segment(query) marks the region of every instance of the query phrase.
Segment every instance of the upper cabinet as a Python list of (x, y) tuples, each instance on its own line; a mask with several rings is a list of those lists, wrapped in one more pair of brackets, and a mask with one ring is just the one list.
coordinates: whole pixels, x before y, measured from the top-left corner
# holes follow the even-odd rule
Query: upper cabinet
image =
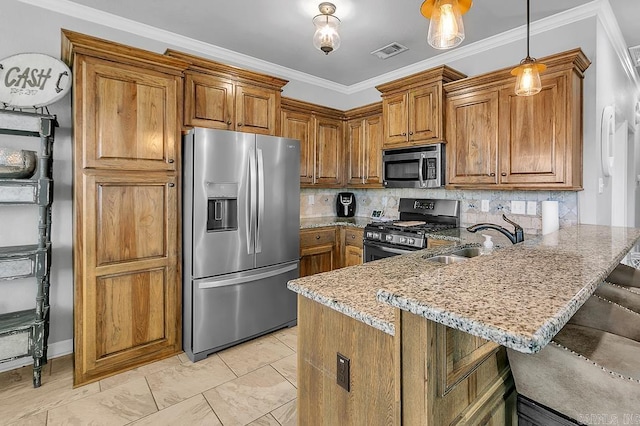
[(222, 64), (202, 58), (173, 50), (166, 50), (166, 55), (186, 61), (190, 64), (185, 74), (185, 86), (184, 125), (230, 130), (269, 135), (278, 135), (280, 127), (280, 113), (281, 89), (288, 82), (282, 79)]
[(282, 129), (281, 136), (301, 140), (300, 175), (301, 187), (319, 186), (324, 187), (342, 187), (344, 180), (343, 160), (344, 156), (343, 133), (343, 113), (337, 110), (287, 98), (282, 98)]
[(517, 97), (514, 92), (515, 77), (511, 76), (509, 68), (444, 85), (446, 96), (446, 118), (448, 183), (449, 187), (481, 189), (525, 189), (582, 190), (582, 87), (583, 73), (591, 63), (580, 49), (570, 51), (540, 59), (548, 68), (541, 76), (542, 92), (530, 97)]
[(464, 74), (446, 66), (442, 66), (375, 87), (382, 93), (382, 111), (384, 135), (383, 142), (383, 148), (396, 148), (440, 142), (444, 139), (443, 84), (464, 78)]
[(345, 135), (346, 173), (346, 186), (353, 187), (382, 187), (382, 142), (383, 138), (382, 105), (381, 102), (350, 110), (345, 113), (347, 122)]

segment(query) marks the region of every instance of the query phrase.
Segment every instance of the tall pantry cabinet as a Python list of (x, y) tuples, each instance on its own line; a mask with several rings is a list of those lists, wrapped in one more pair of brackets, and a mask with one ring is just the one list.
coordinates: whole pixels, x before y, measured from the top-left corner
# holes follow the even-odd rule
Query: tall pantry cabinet
[(62, 55), (73, 71), (74, 251), (74, 344), (75, 364), (74, 385), (81, 385), (176, 353), (181, 350), (180, 247), (179, 195), (182, 87), (182, 75), (188, 64), (184, 61), (68, 31), (62, 30)]

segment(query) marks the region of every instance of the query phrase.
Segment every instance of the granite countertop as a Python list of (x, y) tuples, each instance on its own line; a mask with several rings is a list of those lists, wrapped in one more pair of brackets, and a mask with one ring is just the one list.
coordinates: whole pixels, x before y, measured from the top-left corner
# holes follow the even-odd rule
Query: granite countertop
[(368, 223), (372, 222), (372, 219), (368, 217), (346, 217), (327, 216), (323, 217), (318, 217), (300, 218), (300, 229), (315, 228), (329, 226), (350, 226), (360, 228), (364, 228)]
[[(576, 225), (542, 237), (526, 238), (523, 243), (512, 245), (502, 235), (492, 231), (482, 232), (495, 236), (496, 247), (491, 254), (475, 257), (464, 262), (447, 265), (430, 261), (423, 258), (452, 251), (451, 246), (429, 249), (290, 281), (287, 286), (294, 291), (390, 334), (394, 335), (394, 307), (399, 308), (525, 353), (536, 353), (549, 342), (640, 238), (640, 229), (587, 225)], [(461, 229), (429, 236), (451, 239), (461, 246), (479, 246), (484, 238)]]

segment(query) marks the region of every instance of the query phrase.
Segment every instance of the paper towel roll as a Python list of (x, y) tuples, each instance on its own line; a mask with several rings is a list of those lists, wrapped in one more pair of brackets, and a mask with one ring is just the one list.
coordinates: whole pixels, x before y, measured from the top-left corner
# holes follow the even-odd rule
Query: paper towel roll
[(558, 201), (542, 201), (542, 234), (545, 235), (559, 230), (559, 224)]

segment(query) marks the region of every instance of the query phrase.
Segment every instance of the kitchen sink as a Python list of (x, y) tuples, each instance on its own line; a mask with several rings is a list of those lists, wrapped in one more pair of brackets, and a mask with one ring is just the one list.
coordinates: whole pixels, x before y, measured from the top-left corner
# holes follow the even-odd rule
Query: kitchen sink
[(461, 262), (468, 260), (466, 257), (447, 255), (437, 255), (439, 256), (426, 257), (425, 259), (429, 261), (441, 263), (445, 264), (449, 264)]
[(480, 247), (469, 247), (464, 249), (463, 249), (452, 252), (451, 255), (460, 256), (467, 258), (470, 258), (478, 256), (482, 254), (482, 248)]

